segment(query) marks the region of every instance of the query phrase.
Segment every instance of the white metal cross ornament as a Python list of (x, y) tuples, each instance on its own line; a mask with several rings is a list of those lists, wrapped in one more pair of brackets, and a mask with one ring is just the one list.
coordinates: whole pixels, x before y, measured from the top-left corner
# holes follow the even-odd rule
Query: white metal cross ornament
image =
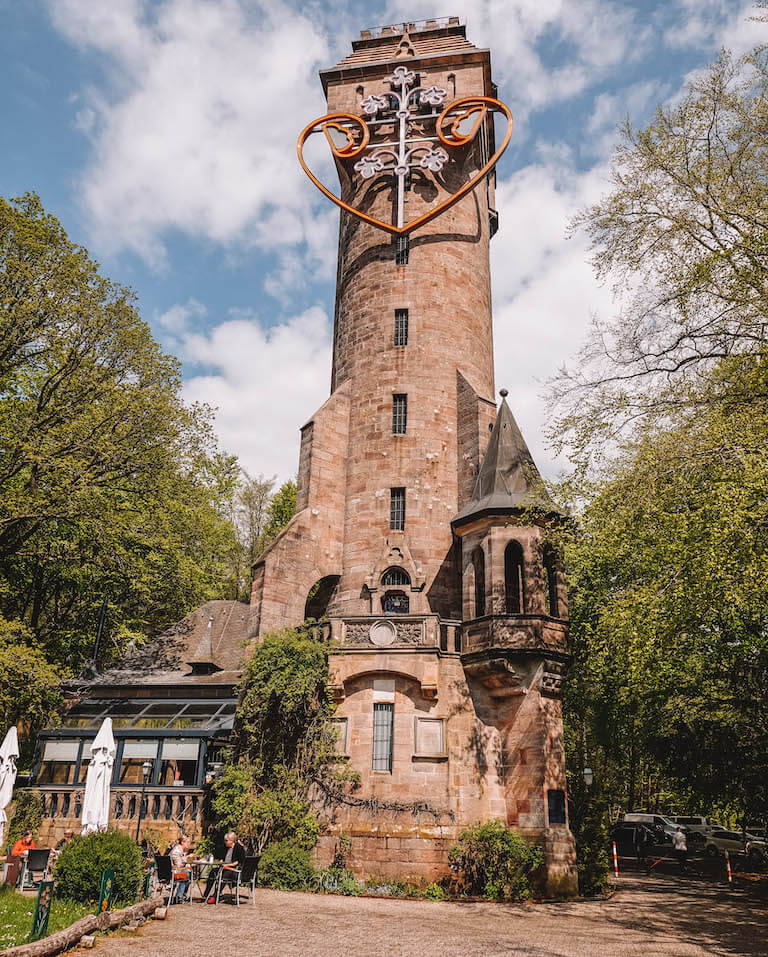
[[(412, 126), (416, 121), (421, 125), (427, 120), (437, 121), (438, 113), (435, 108), (445, 104), (447, 91), (434, 85), (427, 88), (414, 85), (416, 78), (414, 72), (401, 65), (385, 80), (393, 87), (390, 94), (373, 94), (363, 99), (360, 105), (366, 116), (377, 117), (368, 121), (369, 127), (392, 122), (392, 116), (386, 116), (394, 110), (394, 117), (397, 121), (396, 141), (368, 145), (362, 157), (353, 167), (365, 179), (371, 178), (381, 171), (394, 171), (397, 185), (397, 226), (402, 229), (404, 222), (404, 202), (407, 173), (416, 166), (438, 173), (448, 160), (448, 154), (442, 146), (435, 147), (431, 145), (439, 141), (437, 136), (413, 135)], [(418, 111), (424, 105), (432, 106), (432, 112), (427, 114)]]

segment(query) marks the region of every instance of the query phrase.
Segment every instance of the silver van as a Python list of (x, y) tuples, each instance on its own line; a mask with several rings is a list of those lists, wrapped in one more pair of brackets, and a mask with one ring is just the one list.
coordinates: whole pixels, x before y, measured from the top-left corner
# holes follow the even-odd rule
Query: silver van
[(670, 816), (670, 820), (676, 824), (682, 826), (688, 832), (700, 834), (706, 837), (710, 835), (712, 831), (712, 825), (706, 817), (693, 815), (685, 816), (678, 816)]

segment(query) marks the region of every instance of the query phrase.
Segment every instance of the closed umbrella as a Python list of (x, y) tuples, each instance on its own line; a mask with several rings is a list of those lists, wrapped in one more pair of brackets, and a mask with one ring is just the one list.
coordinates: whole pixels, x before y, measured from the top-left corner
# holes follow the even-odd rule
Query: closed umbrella
[(5, 809), (11, 801), (16, 777), (16, 760), (19, 756), (18, 739), (16, 727), (12, 726), (6, 734), (0, 749), (0, 849), (4, 839), (7, 820)]
[(109, 818), (110, 792), (110, 785), (115, 754), (115, 743), (113, 735), (111, 718), (105, 718), (91, 747), (91, 760), (88, 766), (82, 812), (82, 834), (86, 835), (93, 832), (106, 830)]

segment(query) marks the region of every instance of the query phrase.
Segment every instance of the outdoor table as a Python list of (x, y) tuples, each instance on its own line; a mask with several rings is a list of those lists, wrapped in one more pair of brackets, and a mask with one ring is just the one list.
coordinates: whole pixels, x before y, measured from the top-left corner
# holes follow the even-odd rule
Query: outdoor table
[(219, 860), (210, 860), (204, 859), (188, 862), (186, 866), (190, 869), (190, 878), (189, 895), (191, 901), (192, 895), (192, 887), (195, 886), (200, 897), (204, 897), (204, 891), (202, 883), (207, 878), (213, 869), (219, 866), (222, 862)]

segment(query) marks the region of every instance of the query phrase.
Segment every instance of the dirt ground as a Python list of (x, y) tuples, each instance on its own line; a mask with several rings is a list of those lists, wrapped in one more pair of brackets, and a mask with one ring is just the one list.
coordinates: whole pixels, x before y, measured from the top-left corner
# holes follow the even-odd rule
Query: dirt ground
[(590, 957), (724, 955), (743, 957), (768, 954), (768, 907), (746, 892), (695, 880), (685, 881), (666, 875), (620, 877), (616, 893), (608, 901), (510, 905), (479, 903), (440, 903), (286, 893), (259, 888), (255, 905), (243, 902), (239, 908), (223, 903), (216, 906), (195, 903), (171, 908), (166, 922), (151, 921), (135, 936), (98, 940), (97, 949), (104, 957), (206, 957), (267, 957), (370, 957), (422, 957), (433, 954), (449, 954), (453, 957), (489, 957), (493, 955), (540, 955), (544, 957)]

